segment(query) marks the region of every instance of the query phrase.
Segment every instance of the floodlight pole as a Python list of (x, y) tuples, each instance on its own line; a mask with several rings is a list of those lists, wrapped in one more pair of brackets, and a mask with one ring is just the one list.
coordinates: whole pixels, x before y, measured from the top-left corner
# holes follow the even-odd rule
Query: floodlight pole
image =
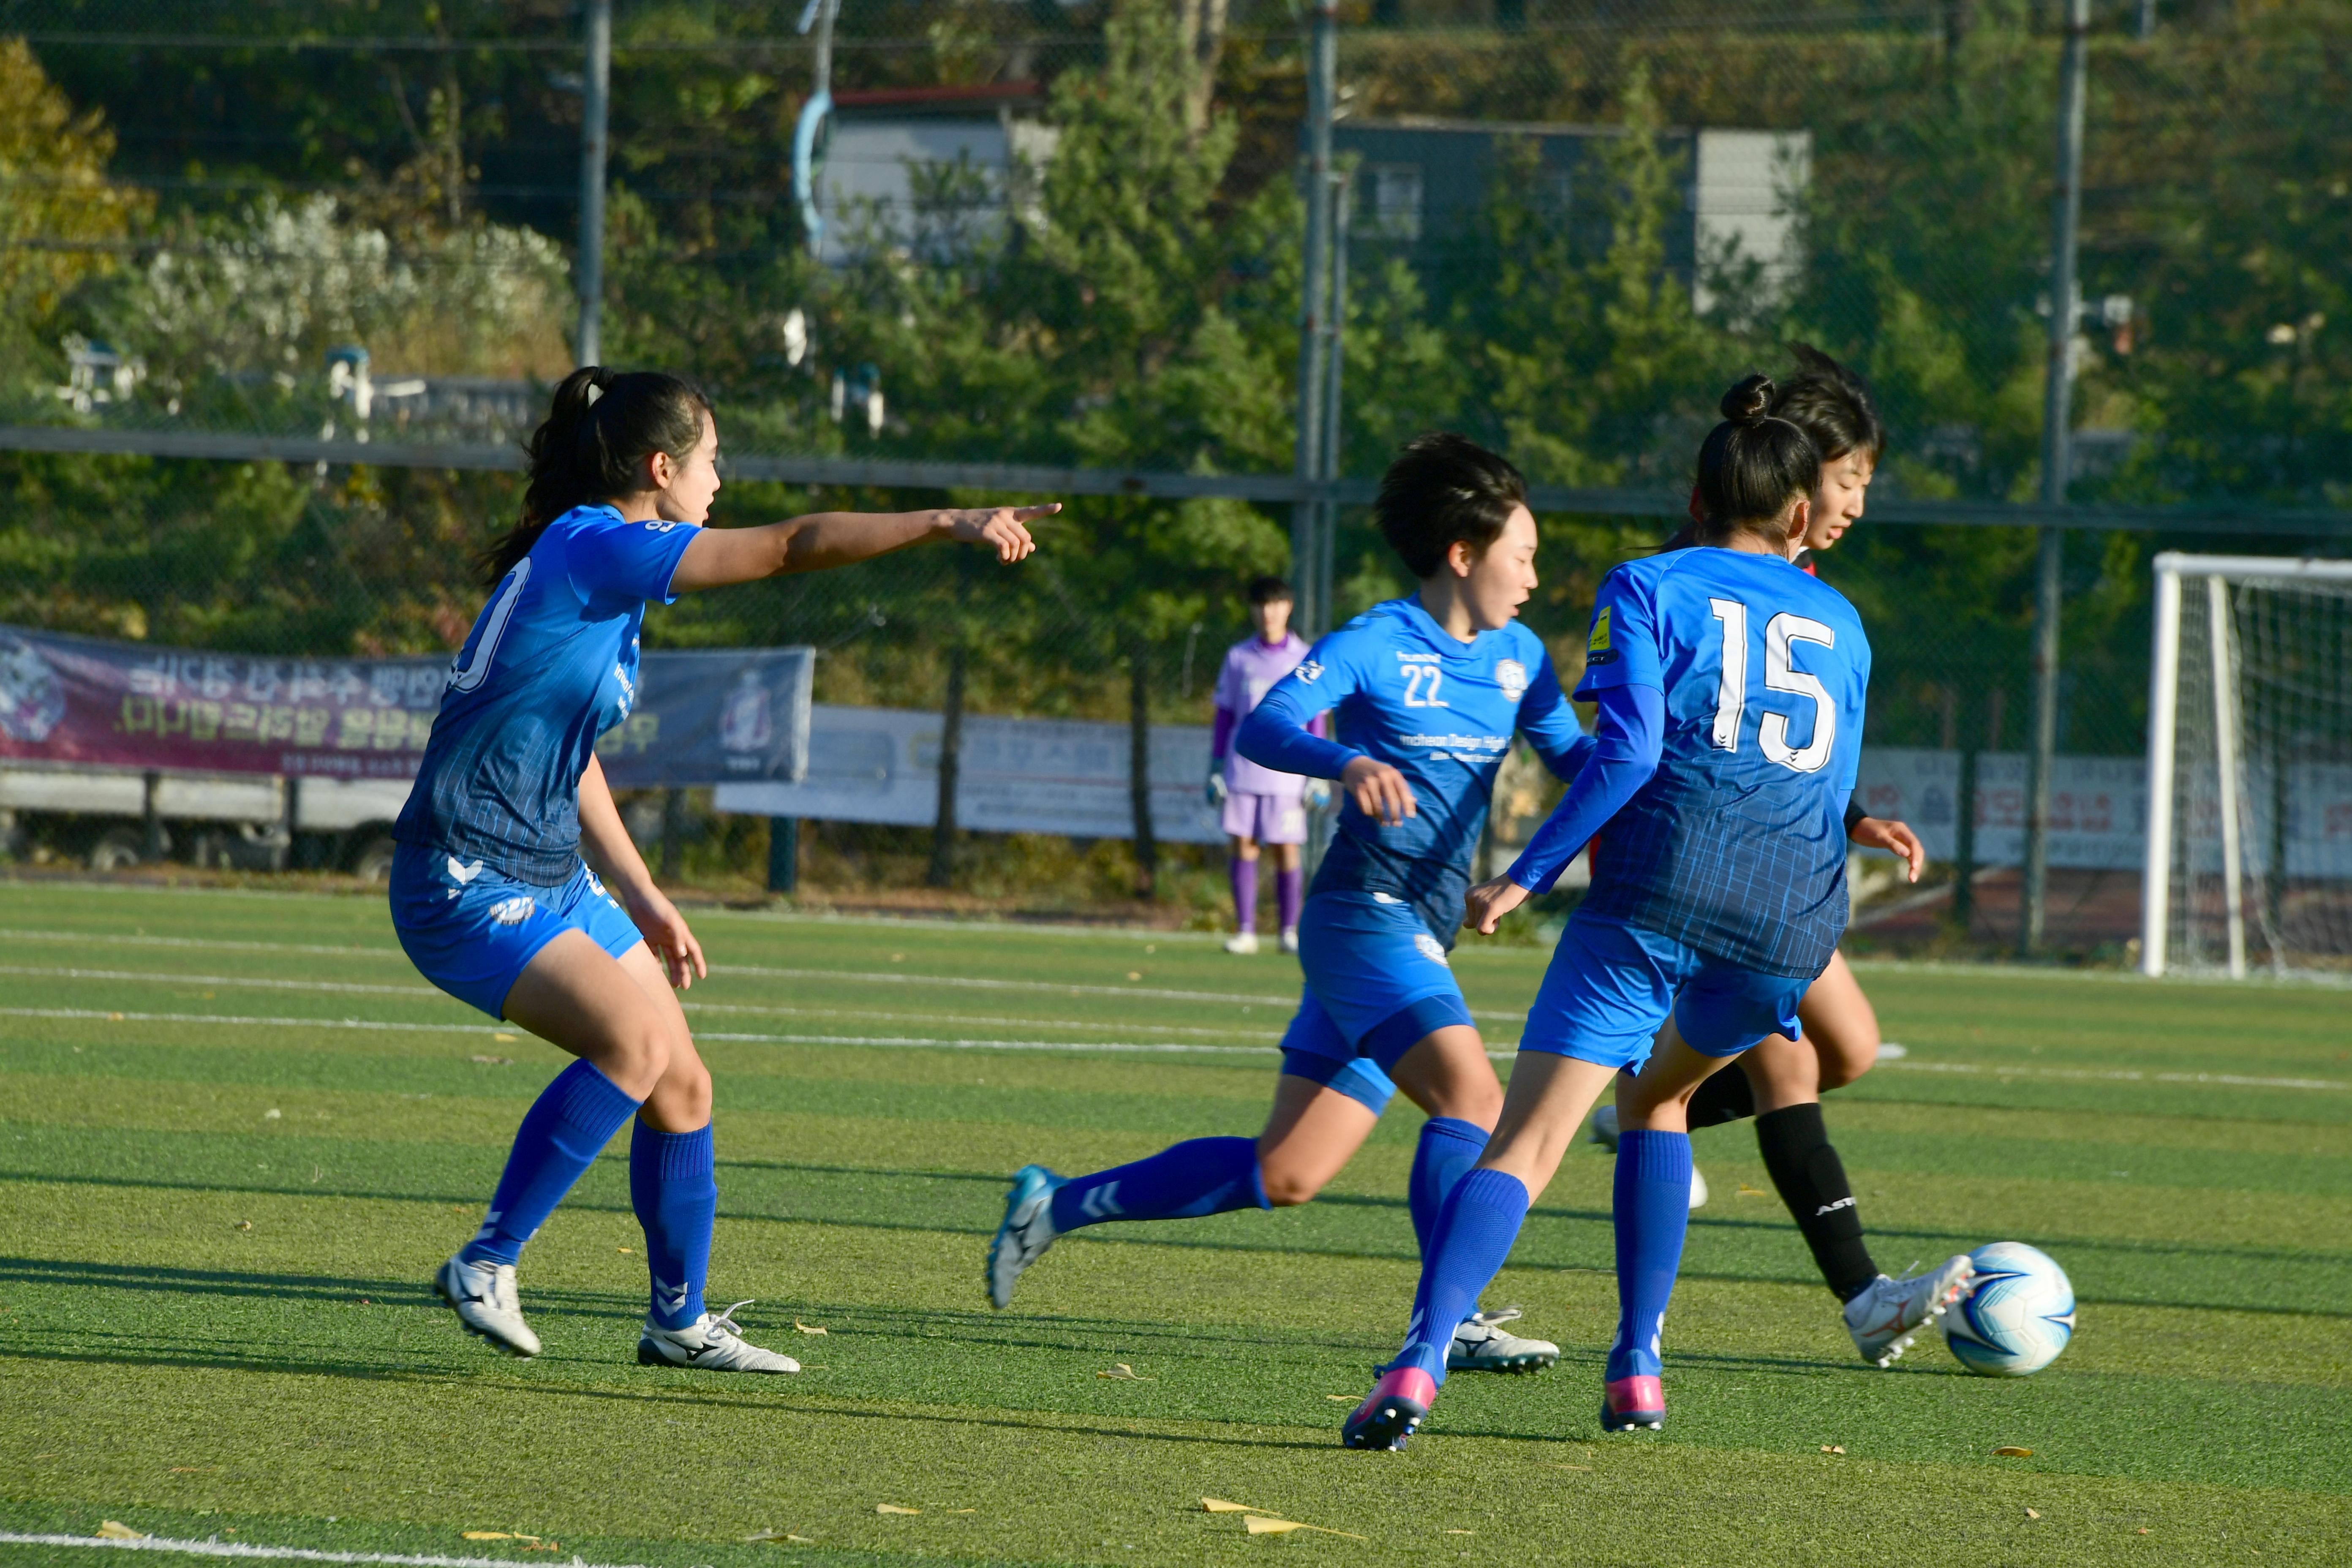
[(575, 343), (575, 363), (581, 366), (600, 363), (601, 312), (611, 52), (612, 0), (587, 0), (580, 207), (580, 231), (578, 255), (579, 318)]
[[(1328, 284), (1333, 221), (1332, 125), (1336, 96), (1336, 0), (1314, 0), (1307, 76), (1307, 226), (1303, 269), (1295, 471), (1303, 486), (1315, 487), (1322, 479), (1327, 371), (1324, 334), (1329, 330)], [(1309, 489), (1292, 509), (1292, 556), (1297, 618), (1302, 633), (1311, 638), (1328, 628), (1329, 606), (1318, 598), (1322, 498)]]
[[(2045, 384), (2042, 499), (2048, 506), (2066, 503), (2071, 465), (2072, 345), (2077, 326), (2079, 216), (2084, 131), (2089, 0), (2067, 0), (2058, 117), (2058, 186), (2053, 205), (2053, 258)], [(2049, 816), (2056, 741), (2064, 532), (2060, 526), (2041, 529), (2032, 649), (2031, 723), (2019, 952), (2029, 956), (2041, 948), (2046, 926)]]

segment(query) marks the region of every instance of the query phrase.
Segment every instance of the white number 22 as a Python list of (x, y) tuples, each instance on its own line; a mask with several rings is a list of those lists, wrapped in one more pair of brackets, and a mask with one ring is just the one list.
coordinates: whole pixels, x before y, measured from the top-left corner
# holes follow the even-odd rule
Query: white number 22
[(1449, 707), (1437, 695), (1442, 680), (1442, 668), (1433, 665), (1406, 665), (1402, 668), (1407, 689), (1402, 701), (1407, 708), (1428, 708)]
[[(1767, 709), (1760, 716), (1758, 741), (1768, 759), (1800, 773), (1816, 772), (1827, 763), (1836, 736), (1836, 709), (1818, 678), (1792, 667), (1792, 644), (1802, 641), (1833, 648), (1834, 632), (1822, 623), (1785, 611), (1773, 616), (1765, 629), (1765, 686), (1769, 690), (1809, 698), (1814, 706), (1811, 738), (1801, 749), (1788, 744), (1790, 716)], [(1710, 609), (1722, 628), (1722, 652), (1717, 706), (1712, 733), (1714, 746), (1736, 752), (1746, 706), (1748, 606), (1736, 599), (1710, 598)]]

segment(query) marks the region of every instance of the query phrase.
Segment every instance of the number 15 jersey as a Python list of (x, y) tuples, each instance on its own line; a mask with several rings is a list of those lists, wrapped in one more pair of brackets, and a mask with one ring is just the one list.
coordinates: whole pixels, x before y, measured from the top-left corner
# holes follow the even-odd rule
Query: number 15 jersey
[(1871, 654), (1859, 617), (1843, 595), (1780, 557), (1716, 548), (1681, 549), (1617, 567), (1601, 583), (1578, 698), (1619, 686), (1651, 686), (1664, 694), (1664, 731), (1658, 769), (1599, 834), (1586, 911), (1656, 931), (1730, 963), (1771, 974), (1817, 976), (1833, 952), (1848, 917), (1843, 814), (1856, 776)]

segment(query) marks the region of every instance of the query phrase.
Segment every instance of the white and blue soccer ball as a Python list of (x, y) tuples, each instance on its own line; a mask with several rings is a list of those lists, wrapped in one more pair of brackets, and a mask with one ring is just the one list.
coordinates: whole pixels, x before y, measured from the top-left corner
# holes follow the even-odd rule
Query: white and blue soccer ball
[(2026, 1376), (2054, 1362), (2070, 1340), (2076, 1321), (2076, 1302), (2071, 1281), (2058, 1264), (2041, 1250), (2021, 1242), (1988, 1243), (1971, 1253), (1976, 1282), (1972, 1293), (1953, 1306), (1942, 1319), (1948, 1347), (1969, 1372), (1990, 1376)]

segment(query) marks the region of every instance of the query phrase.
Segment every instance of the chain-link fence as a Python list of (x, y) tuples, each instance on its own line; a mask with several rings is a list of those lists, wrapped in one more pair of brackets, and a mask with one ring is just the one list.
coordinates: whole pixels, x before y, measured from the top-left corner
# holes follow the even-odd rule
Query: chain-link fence
[[(17, 451), (0, 458), (11, 572), (0, 620), (136, 639), (268, 652), (391, 652), (451, 646), (478, 603), (470, 557), (516, 503), (506, 459), (569, 360), (581, 117), (578, 13), (541, 0), (215, 6), (154, 0), (0, 0), (8, 89), (25, 123), (0, 218), (0, 423), (117, 442), (305, 437), (332, 460), (294, 463)], [(1812, 341), (1870, 377), (1894, 432), (1873, 506), (1954, 518), (2037, 494), (2058, 31), (2053, 8), (2009, 4), (1654, 5), (1383, 1), (1342, 10), (1337, 149), (1349, 181), (1340, 468), (1360, 479), (1417, 429), (1456, 426), (1507, 449), (1538, 483), (1621, 498), (1599, 514), (1549, 510), (1532, 624), (1570, 667), (1598, 575), (1665, 533), (1717, 393), (1741, 370), (1788, 368), (1787, 341)], [(833, 37), (832, 113), (807, 193), (794, 189), (793, 141), (814, 68), (798, 4), (689, 9), (619, 3), (615, 16), (604, 338), (612, 359), (691, 370), (717, 393), (730, 452), (904, 465), (945, 460), (1212, 476), (1287, 474), (1294, 447), (1303, 23), (1286, 5), (846, 4)], [(2340, 258), (2352, 245), (2352, 16), (2340, 7), (2142, 4), (2094, 15), (2071, 499), (2147, 510), (2073, 534), (2067, 549), (2058, 750), (2130, 757), (2145, 743), (2149, 556), (2170, 506), (2237, 525), (2236, 552), (2338, 551), (2352, 468), (2352, 310)], [(1171, 497), (1080, 497), (1017, 579), (931, 551), (656, 611), (653, 643), (806, 642), (820, 647), (819, 701), (938, 709), (954, 682), (972, 712), (1199, 722), (1248, 576), (1287, 568), (1288, 505), (1269, 500)], [(1873, 743), (1961, 756), (1959, 778), (2026, 746), (2033, 532), (1958, 521), (1867, 521), (1820, 563), (1873, 632)], [(720, 497), (722, 521), (825, 506), (936, 504), (941, 490), (735, 482)], [(1404, 586), (1359, 510), (1343, 512), (1333, 552), (1340, 615)], [(1998, 879), (1953, 900), (1984, 931)]]

